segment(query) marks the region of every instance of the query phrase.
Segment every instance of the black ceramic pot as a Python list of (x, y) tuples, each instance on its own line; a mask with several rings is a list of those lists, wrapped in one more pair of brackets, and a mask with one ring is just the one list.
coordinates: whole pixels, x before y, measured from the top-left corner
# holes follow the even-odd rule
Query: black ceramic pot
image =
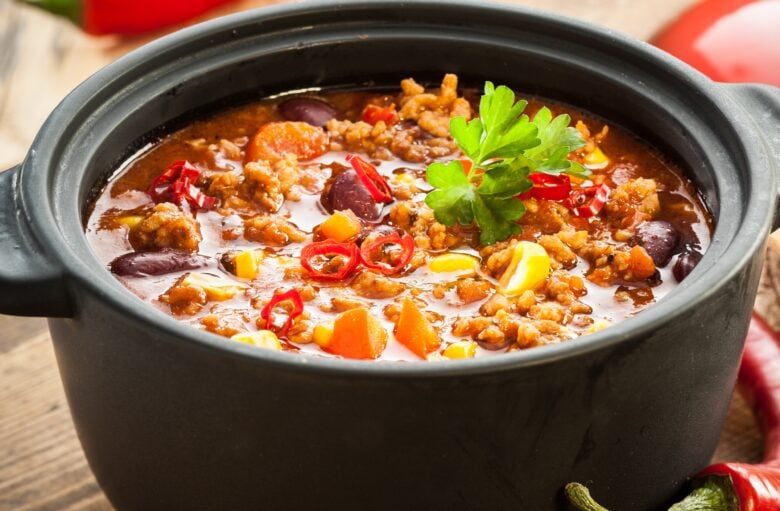
[[(45, 123), (22, 165), (0, 175), (0, 286), (0, 312), (47, 316), (73, 418), (90, 465), (107, 496), (119, 510), (311, 510), (480, 509), (542, 511), (567, 509), (560, 488), (569, 480), (587, 481), (607, 506), (626, 511), (658, 509), (676, 496), (687, 477), (708, 463), (726, 414), (756, 288), (764, 243), (776, 213), (778, 155), (780, 148), (780, 94), (776, 88), (719, 85), (650, 46), (550, 14), (473, 3), (321, 2), (247, 12), (190, 28), (141, 48), (97, 73), (68, 96)], [(459, 73), (464, 83), (479, 84), (486, 79), (572, 103), (626, 126), (684, 162), (718, 221), (713, 242), (698, 267), (677, 290), (641, 315), (580, 340), (487, 359), (433, 363), (382, 364), (304, 357), (255, 349), (188, 327), (142, 303), (118, 283), (92, 254), (82, 233), (85, 209), (96, 186), (153, 131), (172, 126), (195, 111), (297, 88), (396, 83), (405, 76), (436, 80), (446, 71)]]

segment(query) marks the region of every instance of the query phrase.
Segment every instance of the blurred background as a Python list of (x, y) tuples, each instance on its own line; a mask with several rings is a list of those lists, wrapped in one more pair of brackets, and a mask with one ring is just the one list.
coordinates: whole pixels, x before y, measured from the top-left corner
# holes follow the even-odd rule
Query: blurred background
[[(20, 162), (50, 111), (72, 89), (97, 70), (144, 43), (191, 24), (230, 13), (286, 2), (282, 0), (26, 0), (0, 0), (0, 172)], [(43, 319), (0, 317), (0, 511), (88, 510), (107, 511), (112, 509), (91, 475), (72, 427), (45, 323)], [(503, 0), (507, 3), (543, 9), (589, 22), (644, 40), (654, 39), (720, 80), (751, 79), (780, 84), (780, 1), (715, 0)], [(748, 406), (736, 395), (716, 458), (751, 460), (761, 457), (762, 439)], [(775, 233), (775, 260), (766, 266), (777, 271), (766, 277), (758, 308), (776, 327), (780, 326), (780, 304), (775, 293), (780, 289), (780, 235)], [(720, 15), (738, 10), (745, 4), (751, 4), (752, 16), (731, 16), (732, 24), (719, 22)], [(738, 34), (741, 42), (711, 36), (714, 32)], [(707, 60), (707, 47), (715, 57)], [(664, 32), (671, 25), (675, 30)]]
[[(167, 0), (43, 0), (27, 3), (16, 0), (0, 0), (0, 169), (8, 168), (22, 160), (40, 126), (48, 114), (69, 91), (101, 67), (144, 43), (184, 26), (225, 14), (286, 2), (282, 0)], [(545, 9), (605, 26), (641, 39), (647, 39), (696, 1), (694, 0), (513, 0), (506, 3)], [(110, 32), (103, 35), (90, 35), (67, 20), (67, 16), (80, 19), (79, 23), (91, 32)], [(149, 32), (114, 35), (111, 31), (136, 32), (149, 27)], [(82, 2), (87, 8), (80, 13), (73, 6)], [(54, 16), (42, 8), (62, 13), (64, 16)], [(102, 11), (92, 6), (107, 6)]]

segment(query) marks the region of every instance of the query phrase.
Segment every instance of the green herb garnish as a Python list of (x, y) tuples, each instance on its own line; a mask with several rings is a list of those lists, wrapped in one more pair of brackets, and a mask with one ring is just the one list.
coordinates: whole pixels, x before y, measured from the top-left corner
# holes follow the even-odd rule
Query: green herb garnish
[(564, 173), (576, 176), (586, 176), (591, 173), (579, 163), (567, 160), (568, 154), (586, 144), (577, 129), (569, 126), (571, 119), (566, 113), (553, 118), (550, 110), (545, 107), (539, 110), (532, 120), (523, 112), (528, 104), (525, 100), (516, 101), (514, 92), (506, 86), (494, 87), (493, 82), (486, 82), (479, 106), (479, 116), (468, 122), (462, 117), (452, 118), (449, 131), (463, 153), (472, 163), (467, 173), (461, 160), (430, 164), (426, 170), (426, 179), (436, 189), (427, 194), (426, 204), (433, 209), (436, 219), (446, 226), (476, 224), (480, 230), (480, 242), (484, 245), (495, 243), (522, 231), (517, 221), (526, 212), (522, 202), (514, 198), (534, 186), (528, 175), (534, 171), (556, 175)]

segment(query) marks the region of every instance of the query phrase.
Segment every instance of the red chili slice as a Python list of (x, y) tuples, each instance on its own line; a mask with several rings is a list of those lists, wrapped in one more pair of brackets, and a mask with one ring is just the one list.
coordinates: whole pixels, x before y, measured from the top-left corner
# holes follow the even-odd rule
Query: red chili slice
[(361, 117), (364, 122), (374, 125), (381, 121), (388, 125), (394, 124), (398, 119), (395, 108), (395, 104), (383, 107), (377, 105), (369, 104), (364, 109)]
[[(301, 264), (309, 273), (310, 277), (320, 280), (326, 280), (337, 281), (342, 280), (352, 274), (360, 261), (359, 251), (356, 245), (349, 243), (341, 243), (328, 240), (312, 243), (304, 247), (301, 252)], [(319, 256), (332, 256), (344, 256), (348, 259), (334, 272), (326, 272), (321, 269), (315, 268), (313, 264), (315, 258)]]
[[(360, 250), (360, 257), (363, 264), (368, 268), (375, 269), (386, 275), (392, 275), (398, 273), (404, 269), (411, 259), (414, 252), (415, 243), (413, 238), (407, 232), (402, 236), (395, 232), (390, 234), (377, 237), (376, 239), (362, 243)], [(401, 249), (401, 253), (397, 258), (395, 263), (391, 266), (385, 263), (374, 261), (373, 254), (378, 250), (383, 249), (385, 245), (398, 245)]]
[(530, 197), (547, 200), (558, 201), (564, 200), (570, 195), (571, 189), (571, 181), (568, 175), (563, 174), (556, 176), (543, 173), (531, 173), (528, 178), (533, 182), (533, 187), (527, 192), (521, 195), (521, 199)]
[(374, 166), (354, 154), (351, 153), (346, 155), (346, 159), (356, 172), (361, 181), (368, 191), (374, 200), (386, 203), (393, 201), (392, 192), (388, 184)]
[(191, 207), (202, 209), (214, 209), (216, 198), (207, 196), (194, 185), (201, 172), (188, 161), (182, 160), (172, 164), (160, 175), (155, 179), (147, 190), (147, 194), (157, 203), (167, 201), (181, 205), (185, 199)]
[(577, 217), (591, 217), (596, 215), (601, 211), (609, 196), (610, 188), (605, 184), (576, 189), (571, 191), (570, 195), (563, 201), (564, 205), (569, 208), (573, 215)]
[[(286, 339), (289, 331), (296, 317), (301, 315), (304, 307), (302, 298), (298, 290), (292, 289), (285, 292), (275, 291), (273, 296), (269, 302), (261, 310), (261, 316), (265, 321), (265, 329), (273, 331), (280, 339)], [(280, 326), (275, 325), (273, 321), (273, 313), (274, 309), (285, 302), (292, 303), (292, 310), (288, 312), (287, 320)]]

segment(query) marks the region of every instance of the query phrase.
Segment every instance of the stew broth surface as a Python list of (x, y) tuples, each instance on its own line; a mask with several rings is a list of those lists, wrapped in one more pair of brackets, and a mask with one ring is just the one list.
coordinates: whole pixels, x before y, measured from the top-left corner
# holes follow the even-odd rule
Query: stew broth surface
[[(365, 308), (387, 330), (386, 348), (370, 358), (385, 360), (418, 360), (422, 357), (397, 340), (393, 334), (404, 297), (411, 298), (439, 336), (440, 346), (428, 352), (427, 359), (442, 358), (449, 344), (460, 342), (468, 355), (485, 356), (557, 342), (575, 342), (577, 337), (630, 317), (664, 297), (678, 285), (672, 269), (702, 254), (710, 243), (712, 220), (693, 186), (679, 166), (630, 133), (595, 116), (565, 105), (538, 98), (530, 99), (526, 112), (531, 116), (545, 105), (556, 114), (567, 113), (585, 136), (587, 145), (569, 156), (592, 169), (593, 175), (579, 186), (607, 184), (611, 192), (602, 212), (586, 219), (567, 213), (561, 202), (525, 197), (527, 213), (520, 221), (524, 232), (491, 247), (480, 246), (476, 228), (459, 226), (446, 228), (435, 221), (423, 201), (431, 187), (425, 180), (425, 167), (434, 161), (449, 161), (461, 155), (449, 138), (420, 127), (426, 119), (404, 117), (404, 105), (427, 93), (439, 101), (429, 117), (443, 125), (458, 107), (441, 100), (449, 87), (446, 79), (441, 88), (422, 92), (406, 84), (402, 92), (353, 91), (285, 96), (241, 106), (198, 120), (150, 145), (126, 161), (96, 199), (86, 225), (86, 235), (98, 259), (106, 264), (131, 251), (170, 248), (202, 254), (198, 267), (145, 276), (116, 275), (118, 279), (144, 302), (182, 321), (230, 338), (243, 332), (255, 332), (268, 325), (260, 313), (276, 290), (298, 289), (303, 297), (304, 314), (297, 317), (279, 348), (319, 356), (339, 356), (314, 338), (316, 324), (330, 325), (350, 308)], [(301, 248), (325, 237), (316, 228), (332, 215), (323, 204), (332, 199), (334, 177), (351, 168), (346, 157), (350, 151), (374, 165), (393, 191), (393, 202), (382, 206), (380, 219), (359, 219), (363, 231), (349, 242), (359, 245), (379, 233), (409, 232), (417, 242), (412, 261), (399, 273), (387, 276), (362, 266), (342, 281), (324, 281), (313, 278), (300, 266)], [(314, 98), (330, 105), (338, 114), (321, 129), (327, 136), (327, 151), (312, 158), (279, 158), (269, 174), (279, 175), (280, 165), (295, 168), (296, 180), (276, 213), (269, 209), (262, 184), (247, 192), (245, 174), (256, 133), (269, 123), (287, 122), (279, 106), (297, 97)], [(152, 182), (174, 162), (186, 160), (201, 172), (195, 185), (204, 195), (216, 197), (216, 208), (208, 210), (178, 206), (170, 215), (181, 215), (199, 230), (202, 240), (185, 239), (171, 224), (154, 225), (154, 203), (147, 192)], [(550, 273), (542, 284), (518, 296), (502, 296), (499, 283), (517, 241), (528, 241), (544, 247), (550, 259)], [(634, 264), (632, 249), (639, 246), (648, 255), (656, 242), (641, 234), (648, 224), (672, 227), (676, 233), (669, 262), (655, 265), (657, 272), (641, 279), (624, 266)], [(191, 274), (211, 274), (244, 287), (231, 297), (194, 294), (187, 302), (185, 289), (176, 302), (169, 291)], [(477, 272), (435, 272), (429, 267), (432, 259), (444, 253), (471, 254), (478, 262)], [(384, 123), (385, 133), (394, 132), (394, 141), (376, 137), (377, 125), (360, 121), (368, 104), (395, 111), (396, 121)], [(252, 280), (231, 274), (233, 254), (257, 250), (257, 276)], [(271, 217), (292, 226), (294, 239), (270, 238), (251, 220)], [(479, 92), (467, 91), (462, 95), (476, 113)], [(273, 312), (277, 327), (289, 310), (288, 301)], [(220, 186), (221, 178), (237, 186)], [(181, 247), (196, 242), (196, 251)], [(389, 260), (396, 256), (389, 245)]]

